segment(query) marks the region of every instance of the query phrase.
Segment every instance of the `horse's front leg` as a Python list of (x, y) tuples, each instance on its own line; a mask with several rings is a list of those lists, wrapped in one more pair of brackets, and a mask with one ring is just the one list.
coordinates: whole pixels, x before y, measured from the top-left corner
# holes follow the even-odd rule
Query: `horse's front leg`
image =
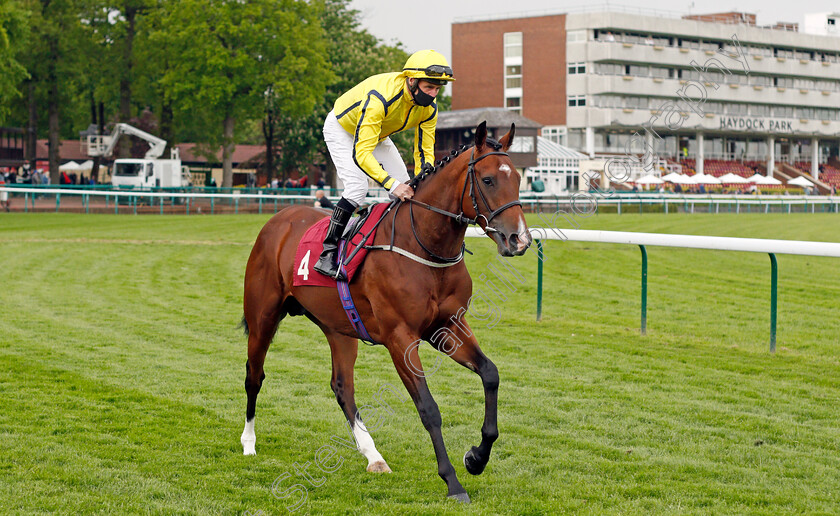
[(388, 340), (388, 348), (398, 373), (403, 382), (417, 409), (422, 422), (431, 437), (438, 465), (438, 473), (447, 485), (449, 497), (465, 503), (470, 503), (469, 497), (457, 478), (455, 470), (448, 457), (441, 431), (442, 420), (439, 409), (428, 388), (418, 353), (419, 337), (411, 335), (406, 331), (395, 337)]
[(472, 331), (467, 323), (463, 319), (437, 333), (438, 338), (433, 338), (433, 344), (442, 352), (447, 354), (458, 363), (478, 374), (482, 381), (485, 393), (485, 413), (484, 422), (481, 430), (482, 438), (480, 445), (467, 451), (463, 459), (467, 471), (473, 475), (478, 475), (483, 472), (489, 460), (492, 447), (498, 437), (497, 416), (497, 399), (499, 383), (498, 369), (492, 361), (483, 354)]

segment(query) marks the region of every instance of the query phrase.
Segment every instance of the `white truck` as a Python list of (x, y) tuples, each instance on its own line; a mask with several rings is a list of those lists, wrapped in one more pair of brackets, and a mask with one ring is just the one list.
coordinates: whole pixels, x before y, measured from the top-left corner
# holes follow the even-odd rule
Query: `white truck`
[(190, 176), (188, 167), (182, 167), (177, 148), (171, 149), (171, 159), (160, 159), (168, 142), (125, 123), (117, 123), (111, 136), (94, 135), (88, 137), (88, 155), (93, 156), (99, 156), (108, 157), (112, 156), (120, 137), (124, 134), (136, 136), (146, 141), (150, 146), (143, 159), (118, 159), (114, 161), (111, 177), (111, 185), (118, 186), (139, 188), (178, 187), (190, 186)]

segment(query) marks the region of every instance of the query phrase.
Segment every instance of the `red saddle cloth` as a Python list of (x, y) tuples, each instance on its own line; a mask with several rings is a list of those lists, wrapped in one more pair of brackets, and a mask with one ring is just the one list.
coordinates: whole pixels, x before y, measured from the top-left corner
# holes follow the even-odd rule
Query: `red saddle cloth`
[[(325, 286), (335, 288), (337, 287), (336, 281), (314, 270), (314, 266), (317, 262), (323, 249), (323, 243), (329, 224), (330, 217), (325, 217), (309, 228), (302, 237), (295, 255), (294, 268), (294, 286)], [(345, 256), (349, 255), (366, 234), (376, 225), (382, 214), (388, 207), (389, 203), (379, 203), (371, 207), (371, 214), (363, 224), (361, 231), (357, 232), (351, 240), (351, 244), (345, 252)], [(344, 266), (348, 277), (348, 282), (352, 281), (355, 274), (362, 264), (369, 250), (363, 248), (358, 251), (349, 264)], [(374, 230), (367, 239), (364, 245), (371, 245), (375, 236)]]

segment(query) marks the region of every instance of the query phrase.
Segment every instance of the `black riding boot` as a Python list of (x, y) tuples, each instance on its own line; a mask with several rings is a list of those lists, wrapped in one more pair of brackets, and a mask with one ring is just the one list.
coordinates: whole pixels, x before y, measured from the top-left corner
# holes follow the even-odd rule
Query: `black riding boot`
[(337, 204), (330, 219), (328, 230), (323, 245), (323, 251), (320, 256), (319, 260), (314, 267), (317, 272), (340, 281), (345, 281), (346, 277), (337, 264), (338, 244), (347, 224), (353, 213), (353, 209), (348, 210), (348, 206), (353, 206), (349, 202), (342, 198)]

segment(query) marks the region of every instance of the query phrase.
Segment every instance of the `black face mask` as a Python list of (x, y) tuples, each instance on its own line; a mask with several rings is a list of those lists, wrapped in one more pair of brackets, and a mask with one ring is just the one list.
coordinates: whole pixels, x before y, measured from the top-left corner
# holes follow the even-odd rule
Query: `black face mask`
[(430, 106), (435, 98), (419, 89), (419, 80), (415, 85), (413, 89), (410, 87), (410, 91), (415, 104), (424, 107)]

